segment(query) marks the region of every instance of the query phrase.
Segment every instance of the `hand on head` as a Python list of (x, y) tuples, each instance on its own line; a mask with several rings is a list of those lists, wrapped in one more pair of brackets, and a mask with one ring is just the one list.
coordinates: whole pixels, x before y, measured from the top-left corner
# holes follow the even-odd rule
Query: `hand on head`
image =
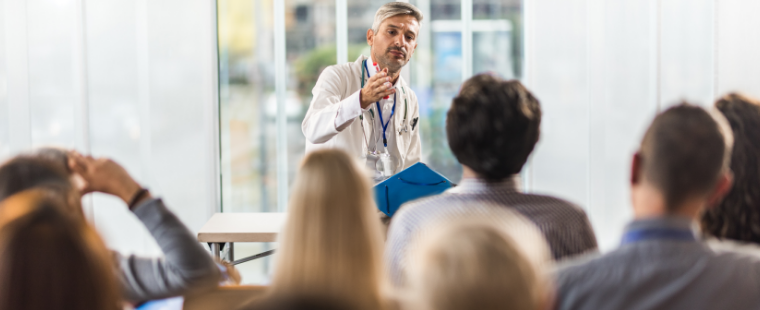
[(68, 157), (68, 164), (71, 171), (80, 176), (83, 181), (80, 185), (80, 190), (82, 194), (94, 192), (100, 192), (113, 195), (122, 199), (125, 203), (129, 204), (136, 193), (142, 188), (129, 174), (123, 167), (114, 161), (108, 158), (95, 158), (89, 155), (85, 156), (75, 151), (71, 151)]

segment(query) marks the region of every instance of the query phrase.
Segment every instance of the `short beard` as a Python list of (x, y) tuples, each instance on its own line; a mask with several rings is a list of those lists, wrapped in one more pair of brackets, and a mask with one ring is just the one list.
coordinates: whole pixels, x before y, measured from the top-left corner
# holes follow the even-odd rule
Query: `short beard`
[[(404, 64), (399, 66), (394, 62), (390, 62), (386, 61), (385, 54), (381, 55), (376, 55), (372, 53), (373, 62), (374, 61), (380, 64), (384, 67), (388, 69), (388, 73), (391, 75), (398, 73), (408, 61), (406, 58)], [(390, 50), (386, 50), (386, 55), (387, 53)], [(405, 55), (406, 57), (406, 53), (404, 53)]]

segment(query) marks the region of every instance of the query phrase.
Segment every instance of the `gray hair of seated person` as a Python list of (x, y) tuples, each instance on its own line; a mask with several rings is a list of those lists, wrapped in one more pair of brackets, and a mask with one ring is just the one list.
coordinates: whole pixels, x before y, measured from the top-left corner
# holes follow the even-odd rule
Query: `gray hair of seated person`
[(399, 298), (407, 309), (434, 310), (481, 309), (490, 310), (503, 309), (526, 310), (545, 309), (551, 302), (552, 295), (549, 279), (544, 276), (551, 263), (548, 247), (537, 228), (525, 218), (513, 212), (502, 212), (495, 205), (493, 212), (431, 222), (423, 227), (413, 244), (409, 257), (407, 291), (399, 293)]
[(385, 4), (379, 8), (375, 15), (373, 23), (372, 28), (371, 28), (374, 34), (378, 33), (380, 25), (389, 18), (400, 15), (411, 15), (421, 24), (424, 18), (422, 12), (418, 8), (413, 5), (409, 3), (403, 2), (391, 2)]

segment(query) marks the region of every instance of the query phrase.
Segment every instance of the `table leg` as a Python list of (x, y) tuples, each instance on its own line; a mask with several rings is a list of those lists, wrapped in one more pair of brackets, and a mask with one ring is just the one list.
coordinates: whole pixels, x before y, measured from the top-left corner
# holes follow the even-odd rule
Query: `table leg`
[(221, 244), (219, 243), (211, 243), (211, 246), (212, 252), (215, 258), (221, 258), (220, 256), (221, 248)]
[(229, 242), (227, 245), (228, 247), (228, 251), (227, 260), (230, 262), (234, 262), (234, 244), (233, 242)]

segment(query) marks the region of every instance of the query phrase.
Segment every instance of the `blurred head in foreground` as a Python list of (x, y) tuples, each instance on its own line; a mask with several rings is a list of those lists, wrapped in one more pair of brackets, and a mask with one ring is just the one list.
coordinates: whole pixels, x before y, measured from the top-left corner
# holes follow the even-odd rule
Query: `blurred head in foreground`
[(507, 81), (491, 74), (480, 74), (469, 79), (463, 84), (459, 94), (454, 98), (450, 109), (447, 114), (446, 127), (448, 143), (457, 160), (463, 165), (465, 170), (470, 170), (480, 178), (489, 181), (500, 181), (520, 172), (539, 138), (539, 128), (541, 120), (541, 110), (538, 100), (517, 80)]
[(646, 132), (639, 150), (633, 158), (631, 179), (634, 210), (638, 218), (667, 215), (677, 215), (694, 218), (705, 208), (717, 204), (731, 187), (732, 179), (729, 165), (733, 136), (724, 119), (717, 112), (712, 115), (701, 107), (683, 103), (672, 107), (657, 115)]
[(72, 214), (65, 212), (61, 204), (66, 204), (58, 196), (42, 189), (36, 189), (19, 193), (4, 200), (0, 206), (0, 309), (28, 310), (39, 309), (64, 310), (69, 309), (118, 309), (120, 300), (110, 255), (97, 233), (88, 225)]
[(24, 154), (14, 157), (0, 165), (0, 201), (23, 191), (34, 188), (43, 188), (50, 192), (66, 198), (63, 207), (80, 217), (84, 217), (81, 206), (81, 196), (74, 184), (71, 172), (68, 169), (65, 156), (65, 151), (49, 148), (45, 148), (29, 154)]
[(272, 291), (276, 294), (299, 294), (323, 296), (347, 302), (349, 306), (362, 309), (377, 309), (381, 307), (381, 288), (383, 284), (381, 270), (382, 241), (380, 223), (371, 193), (368, 177), (349, 155), (342, 151), (333, 149), (312, 152), (305, 157), (295, 180), (289, 205), (288, 219), (279, 242), (278, 257), (272, 283)]
[(272, 298), (267, 298), (261, 301), (255, 302), (243, 308), (243, 309), (268, 310), (354, 310), (354, 309), (358, 310), (360, 308), (351, 308), (340, 302), (332, 299), (318, 296), (296, 295), (285, 295)]
[(492, 309), (534, 310), (547, 308), (551, 303), (551, 288), (544, 275), (548, 270), (550, 259), (548, 248), (539, 231), (530, 222), (513, 212), (502, 210), (487, 214), (473, 215), (461, 219), (432, 222), (417, 239), (411, 255), (409, 270), (409, 291), (401, 299), (406, 300), (404, 308), (425, 310)]
[(704, 233), (717, 237), (748, 242), (760, 243), (760, 101), (738, 94), (730, 94), (721, 98), (715, 103), (715, 107), (724, 115), (731, 127), (734, 139), (730, 165), (734, 176), (734, 185), (719, 205), (706, 211), (703, 215), (701, 223)]

